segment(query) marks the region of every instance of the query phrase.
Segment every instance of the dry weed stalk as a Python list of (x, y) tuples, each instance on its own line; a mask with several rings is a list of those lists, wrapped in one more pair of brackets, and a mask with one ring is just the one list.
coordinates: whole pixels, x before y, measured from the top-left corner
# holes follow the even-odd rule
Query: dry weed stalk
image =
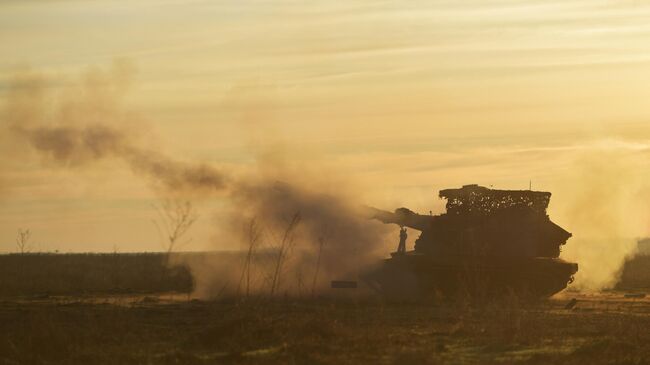
[(245, 283), (245, 296), (249, 297), (250, 293), (251, 275), (251, 270), (252, 260), (255, 253), (256, 248), (261, 235), (261, 229), (258, 224), (256, 218), (252, 218), (247, 228), (248, 248), (243, 267), (237, 291), (239, 296), (239, 294), (243, 283)]
[(20, 254), (24, 254), (29, 251), (29, 241), (31, 237), (31, 231), (28, 229), (19, 229), (18, 232), (17, 236), (16, 241), (17, 246), (20, 252)]
[(276, 259), (275, 266), (271, 281), (270, 295), (273, 296), (280, 286), (282, 270), (288, 255), (295, 243), (294, 233), (300, 221), (300, 214), (296, 213), (289, 222), (284, 232), (283, 237), (277, 249), (278, 253)]
[(323, 249), (326, 242), (327, 236), (327, 234), (324, 234), (318, 238), (318, 242), (319, 246), (316, 264), (311, 291), (311, 296), (314, 297), (320, 266), (322, 254)]
[(153, 221), (162, 237), (164, 234), (165, 256), (165, 266), (168, 266), (171, 254), (180, 244), (181, 239), (184, 237), (195, 222), (198, 216), (194, 210), (192, 203), (188, 200), (165, 200), (158, 206), (153, 205), (159, 215), (160, 220)]

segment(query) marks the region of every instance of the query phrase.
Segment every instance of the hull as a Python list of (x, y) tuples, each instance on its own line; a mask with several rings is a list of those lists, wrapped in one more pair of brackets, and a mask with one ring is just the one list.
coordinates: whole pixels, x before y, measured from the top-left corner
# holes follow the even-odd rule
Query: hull
[(412, 252), (402, 255), (397, 255), (384, 261), (380, 267), (363, 276), (366, 283), (389, 299), (402, 300), (417, 300), (443, 296), (448, 297), (463, 295), (473, 297), (481, 297), (513, 293), (523, 297), (541, 298), (548, 297), (564, 289), (571, 282), (578, 268), (577, 264), (554, 258), (539, 257), (535, 258), (501, 258), (458, 256), (441, 258)]

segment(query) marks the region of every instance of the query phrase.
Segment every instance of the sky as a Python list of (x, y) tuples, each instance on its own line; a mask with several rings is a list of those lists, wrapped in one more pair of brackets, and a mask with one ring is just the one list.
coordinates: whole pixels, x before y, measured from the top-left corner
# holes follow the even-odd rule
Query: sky
[[(611, 224), (610, 210), (616, 212), (617, 235), (642, 236), (650, 233), (648, 182), (650, 167), (650, 6), (638, 1), (567, 0), (563, 1), (272, 1), (29, 1), (7, 0), (0, 2), (0, 106), (7, 102), (14, 75), (34, 71), (47, 79), (47, 95), (69, 97), (85, 76), (117, 67), (129, 70), (128, 90), (120, 98), (121, 107), (136, 116), (125, 122), (129, 129), (146, 134), (146, 142), (179, 159), (204, 162), (235, 171), (247, 171), (271, 158), (306, 174), (333, 174), (357, 191), (361, 202), (386, 209), (407, 206), (418, 212), (442, 213), (445, 203), (437, 198), (437, 190), (474, 183), (497, 188), (547, 190), (553, 192), (550, 217), (572, 232)], [(102, 161), (87, 169), (63, 169), (50, 165), (5, 140), (0, 175), (0, 252), (16, 251), (15, 237), (19, 228), (32, 230), (32, 251), (157, 251), (163, 247), (155, 224), (158, 196), (143, 179), (113, 161)], [(199, 219), (184, 250), (233, 248), (231, 243), (219, 241), (220, 197), (199, 202)], [(601, 220), (581, 217), (584, 211), (602, 211)], [(622, 195), (603, 197), (614, 190)]]

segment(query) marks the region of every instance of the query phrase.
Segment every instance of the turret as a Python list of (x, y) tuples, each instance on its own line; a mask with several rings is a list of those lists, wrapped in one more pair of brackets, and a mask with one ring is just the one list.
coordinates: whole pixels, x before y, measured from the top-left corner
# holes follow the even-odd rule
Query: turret
[(447, 213), (435, 216), (418, 214), (406, 208), (400, 208), (390, 212), (368, 207), (368, 217), (387, 223), (408, 227), (422, 232), (415, 242), (415, 252), (437, 255), (473, 255), (477, 253), (498, 256), (543, 257), (559, 257), (560, 247), (565, 244), (571, 234), (551, 221), (546, 212), (551, 197), (551, 193), (525, 190), (497, 190), (475, 185), (466, 185), (459, 189), (448, 189), (440, 191), (440, 197), (447, 200)]

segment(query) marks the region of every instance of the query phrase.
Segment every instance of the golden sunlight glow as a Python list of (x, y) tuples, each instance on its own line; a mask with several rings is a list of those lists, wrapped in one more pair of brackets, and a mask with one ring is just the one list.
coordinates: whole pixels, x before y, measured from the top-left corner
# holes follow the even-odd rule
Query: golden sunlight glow
[[(5, 103), (12, 77), (28, 69), (46, 76), (48, 93), (55, 101), (87, 72), (117, 64), (127, 67), (132, 77), (123, 103), (135, 116), (129, 128), (152, 131), (151, 143), (182, 159), (205, 161), (243, 174), (268, 155), (308, 175), (323, 170), (351, 181), (365, 202), (389, 209), (404, 205), (421, 212), (443, 209), (436, 190), (473, 183), (503, 188), (527, 189), (531, 180), (534, 189), (553, 191), (552, 215), (571, 231), (585, 222), (573, 219), (568, 205), (578, 190), (593, 181), (581, 180), (580, 171), (597, 161), (615, 166), (602, 172), (620, 177), (636, 171), (627, 181), (648, 196), (650, 149), (650, 6), (640, 2), (588, 1), (426, 1), (310, 2), (118, 1), (9, 1), (0, 2), (0, 103)], [(65, 251), (160, 250), (158, 234), (150, 220), (156, 216), (150, 205), (156, 198), (144, 181), (109, 161), (83, 171), (60, 170), (41, 165), (36, 159), (20, 163), (7, 152), (9, 143), (3, 135), (0, 180), (0, 251), (13, 251), (16, 229), (29, 226), (40, 249)], [(213, 212), (204, 209), (189, 250), (207, 249), (215, 234)], [(638, 223), (630, 234), (650, 234), (648, 223)], [(218, 199), (208, 203), (219, 207)]]

